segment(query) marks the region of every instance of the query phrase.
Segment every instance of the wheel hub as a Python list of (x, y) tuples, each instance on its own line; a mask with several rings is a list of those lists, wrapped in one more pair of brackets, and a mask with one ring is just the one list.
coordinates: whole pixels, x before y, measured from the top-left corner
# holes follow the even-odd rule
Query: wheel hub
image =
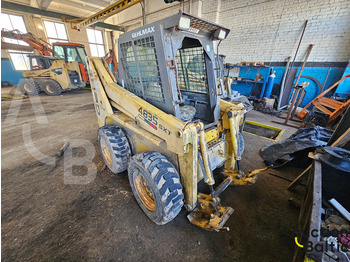
[(45, 85), (47, 86), (45, 87), (48, 92), (50, 93), (54, 93), (55, 90), (54, 89), (51, 85), (47, 84), (49, 85)]
[(111, 165), (112, 163), (112, 159), (111, 154), (107, 145), (105, 141), (103, 140), (105, 139), (101, 139), (100, 141), (101, 149), (103, 155), (108, 164)]
[(33, 90), (30, 84), (26, 83), (23, 85), (23, 87), (25, 91), (30, 93), (30, 92), (34, 91)]
[(148, 210), (153, 212), (155, 209), (155, 203), (154, 199), (153, 194), (150, 188), (147, 184), (146, 180), (144, 179), (140, 172), (137, 173), (137, 174), (133, 176), (134, 184), (135, 188), (140, 199), (143, 204)]

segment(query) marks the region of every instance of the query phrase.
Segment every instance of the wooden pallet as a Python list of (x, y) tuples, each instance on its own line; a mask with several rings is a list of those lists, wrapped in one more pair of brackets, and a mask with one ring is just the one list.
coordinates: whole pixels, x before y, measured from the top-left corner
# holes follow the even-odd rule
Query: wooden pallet
[(243, 66), (263, 66), (264, 64), (264, 62), (257, 62), (249, 61), (245, 61), (243, 62), (242, 62), (238, 65)]

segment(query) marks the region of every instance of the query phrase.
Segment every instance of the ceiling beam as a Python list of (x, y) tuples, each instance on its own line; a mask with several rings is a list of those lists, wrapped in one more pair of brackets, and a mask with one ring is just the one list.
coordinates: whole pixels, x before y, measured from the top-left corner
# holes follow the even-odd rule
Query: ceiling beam
[[(73, 7), (79, 10), (79, 15), (81, 15), (80, 11), (81, 12), (85, 12), (89, 13), (93, 12), (94, 13), (97, 11), (102, 9), (102, 7), (97, 8), (88, 4), (84, 4), (82, 1), (81, 3), (68, 0), (59, 0), (59, 2), (55, 2), (55, 4), (59, 4), (60, 5), (60, 9), (64, 10), (68, 9), (68, 10)], [(73, 12), (71, 11), (72, 14), (74, 14), (77, 12)], [(53, 8), (53, 5), (52, 6)]]
[[(74, 19), (79, 17), (64, 14), (56, 12), (51, 11), (41, 10), (37, 8), (32, 7), (14, 3), (6, 1), (1, 1), (1, 9), (13, 10), (14, 11), (22, 12), (44, 16), (53, 18), (62, 19), (63, 16), (67, 19)], [(120, 31), (125, 32), (125, 28), (121, 26), (114, 25), (101, 22), (95, 24), (96, 27), (104, 28), (112, 30)]]
[(102, 0), (104, 1), (99, 0), (101, 1), (91, 0), (70, 0), (70, 1), (82, 4), (91, 6), (97, 8), (101, 10), (106, 6), (110, 5), (109, 2), (110, 1), (106, 1)]
[(38, 8), (39, 6), (36, 0), (30, 0), (29, 3), (30, 6), (33, 7)]
[(52, 1), (53, 0), (42, 0), (40, 4), (40, 9), (45, 10), (47, 10)]

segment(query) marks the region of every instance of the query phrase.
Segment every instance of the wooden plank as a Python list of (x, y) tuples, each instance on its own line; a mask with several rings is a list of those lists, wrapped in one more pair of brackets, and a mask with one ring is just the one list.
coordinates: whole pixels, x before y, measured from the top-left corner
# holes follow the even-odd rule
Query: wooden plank
[(317, 103), (314, 104), (316, 108), (320, 110), (322, 112), (326, 114), (331, 115), (332, 113), (332, 112), (317, 102)]
[(307, 174), (310, 169), (311, 169), (312, 165), (310, 165), (289, 185), (287, 189), (290, 191), (294, 190), (296, 186), (300, 184), (303, 177)]
[(321, 98), (318, 100), (321, 105), (326, 106), (331, 108), (336, 109), (342, 106), (344, 104), (341, 102), (339, 102), (335, 100), (327, 98)]
[(342, 145), (346, 144), (350, 139), (350, 128), (348, 128), (346, 132), (341, 135), (331, 146), (333, 146), (337, 145), (338, 147), (342, 147)]
[[(318, 229), (321, 228), (321, 218), (322, 196), (322, 170), (321, 163), (318, 161), (313, 161), (314, 168), (314, 172), (313, 177), (314, 175), (313, 184), (313, 202), (311, 214), (311, 218), (310, 225), (312, 225), (312, 229), (311, 227), (310, 230), (314, 229)], [(318, 241), (320, 241), (320, 234), (318, 234), (315, 238), (311, 233), (308, 239), (314, 243)]]

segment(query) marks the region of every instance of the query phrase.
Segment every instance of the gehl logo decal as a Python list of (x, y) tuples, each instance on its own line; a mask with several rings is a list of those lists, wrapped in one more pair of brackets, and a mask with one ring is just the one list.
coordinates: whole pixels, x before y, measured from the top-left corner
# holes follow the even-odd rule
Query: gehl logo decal
[(154, 26), (147, 28), (139, 31), (135, 33), (132, 33), (132, 38), (134, 38), (147, 34), (155, 32)]

